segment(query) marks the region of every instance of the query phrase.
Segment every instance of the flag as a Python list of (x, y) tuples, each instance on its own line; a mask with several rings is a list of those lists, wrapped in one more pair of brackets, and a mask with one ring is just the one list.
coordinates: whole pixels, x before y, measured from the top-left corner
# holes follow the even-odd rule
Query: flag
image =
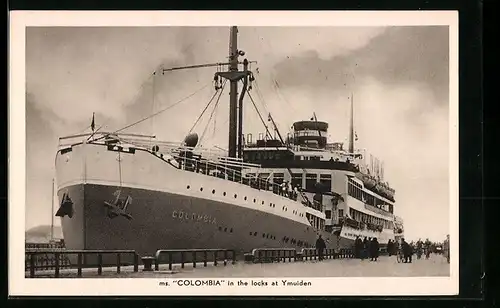
[(269, 112), (268, 117), (268, 121), (271, 121), (271, 115)]
[(94, 131), (95, 127), (95, 113), (93, 113), (93, 115), (91, 125), (91, 130)]

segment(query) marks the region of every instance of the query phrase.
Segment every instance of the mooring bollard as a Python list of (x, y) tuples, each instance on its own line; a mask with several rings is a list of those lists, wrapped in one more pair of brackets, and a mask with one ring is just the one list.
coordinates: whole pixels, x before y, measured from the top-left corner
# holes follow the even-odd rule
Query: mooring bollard
[(141, 259), (144, 266), (143, 269), (143, 271), (152, 271), (152, 263), (155, 258), (154, 257), (146, 256), (147, 257), (142, 257)]

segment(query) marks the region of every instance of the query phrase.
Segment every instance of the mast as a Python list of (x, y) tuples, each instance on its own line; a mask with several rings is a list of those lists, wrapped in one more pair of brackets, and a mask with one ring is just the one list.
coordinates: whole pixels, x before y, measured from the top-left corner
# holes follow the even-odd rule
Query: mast
[[(241, 63), (237, 60), (239, 56), (244, 56), (245, 52), (237, 49), (237, 36), (238, 30), (236, 26), (232, 26), (230, 30), (229, 55), (229, 70), (226, 72), (217, 72), (214, 76), (224, 78), (230, 80), (230, 99), (229, 122), (228, 156), (234, 158), (242, 156), (243, 140), (243, 133), (242, 129), (243, 121), (243, 98), (247, 89), (248, 77), (253, 75), (248, 69), (248, 64), (252, 63), (246, 59), (242, 62), (244, 68), (241, 72), (237, 66)], [(239, 105), (238, 102), (238, 82), (243, 79), (243, 85), (242, 92), (239, 99)]]
[[(238, 28), (235, 26), (230, 27), (229, 53), (229, 63), (215, 63), (177, 67), (165, 69), (161, 70), (163, 74), (166, 72), (178, 70), (219, 66), (228, 66), (228, 71), (215, 73), (214, 80), (225, 78), (230, 81), (229, 127), (228, 156), (234, 158), (242, 156), (243, 138), (242, 124), (243, 120), (243, 112), (242, 107), (244, 95), (247, 89), (248, 77), (250, 77), (250, 81), (254, 78), (252, 72), (248, 68), (248, 64), (257, 62), (245, 60), (239, 63), (238, 57), (246, 55), (244, 51), (238, 50), (237, 39)], [(238, 82), (243, 79), (243, 85), (242, 92), (239, 99), (239, 107), (238, 104)], [(244, 69), (240, 72), (239, 68), (239, 64), (243, 64)]]
[(349, 138), (349, 146), (348, 150), (350, 154), (354, 153), (354, 136), (353, 111), (353, 93), (351, 93), (351, 104), (350, 119)]
[[(237, 110), (238, 80), (230, 79), (230, 97), (229, 120), (229, 128), (228, 157), (236, 157), (236, 151), (237, 137), (238, 133), (237, 126)], [(238, 31), (236, 26), (232, 26), (230, 30), (229, 55), (229, 72), (233, 72), (238, 71), (238, 61), (237, 38), (237, 33)]]

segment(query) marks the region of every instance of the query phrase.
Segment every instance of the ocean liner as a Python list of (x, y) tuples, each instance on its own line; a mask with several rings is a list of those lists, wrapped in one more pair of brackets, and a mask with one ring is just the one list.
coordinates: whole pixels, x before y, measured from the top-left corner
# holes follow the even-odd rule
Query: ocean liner
[(270, 113), (266, 121), (260, 116), (266, 131), (253, 142), (251, 134), (243, 134), (243, 103), (245, 95), (253, 101), (251, 90), (255, 76), (249, 68), (250, 61), (238, 59), (245, 53), (237, 48), (237, 27), (230, 27), (229, 62), (165, 69), (160, 72), (216, 66), (229, 68), (214, 74), (215, 92), (221, 94), (227, 81), (230, 85), (228, 152), (200, 147), (198, 134), (191, 133), (181, 142), (166, 142), (147, 135), (120, 133), (124, 130), (109, 132), (96, 131), (93, 116), (91, 133), (61, 137), (55, 160), (58, 203), (57, 215), (61, 218), (64, 240), (67, 249), (132, 249), (143, 255), (152, 255), (158, 249), (182, 249), (221, 248), (247, 252), (260, 247), (290, 247), (298, 249), (313, 247), (318, 236), (322, 235), (328, 248), (351, 247), (356, 237), (377, 237), (382, 246), (395, 237), (394, 191), (383, 179), (383, 168), (372, 155), (368, 164), (366, 151), (354, 149), (353, 99), (351, 94), (351, 119), (348, 150), (344, 149), (342, 143), (327, 143), (328, 123), (317, 120), (315, 115), (310, 120), (293, 123), (293, 129), (284, 139)]

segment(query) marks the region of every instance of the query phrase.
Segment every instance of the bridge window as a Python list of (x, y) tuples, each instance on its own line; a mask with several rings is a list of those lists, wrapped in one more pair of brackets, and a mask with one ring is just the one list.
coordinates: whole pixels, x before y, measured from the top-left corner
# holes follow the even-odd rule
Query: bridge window
[(331, 212), (332, 214), (331, 210), (327, 210), (326, 209), (325, 214), (326, 219), (331, 219)]
[(314, 190), (317, 182), (317, 175), (315, 174), (306, 174), (306, 190)]

